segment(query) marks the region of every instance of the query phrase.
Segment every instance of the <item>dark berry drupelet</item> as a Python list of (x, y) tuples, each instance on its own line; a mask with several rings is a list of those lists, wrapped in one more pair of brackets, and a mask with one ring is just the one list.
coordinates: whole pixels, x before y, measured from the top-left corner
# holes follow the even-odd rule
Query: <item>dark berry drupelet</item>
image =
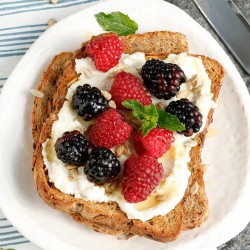
[(102, 185), (109, 182), (112, 182), (117, 175), (119, 174), (120, 170), (120, 163), (117, 159), (115, 155), (111, 150), (104, 148), (94, 148), (89, 155), (86, 165), (84, 169), (84, 173), (86, 174), (89, 181), (93, 182), (98, 185)]
[(168, 100), (175, 96), (180, 89), (180, 85), (186, 81), (186, 77), (182, 69), (178, 65), (169, 63), (165, 63), (162, 61), (153, 59), (146, 62), (142, 68), (141, 75), (144, 81), (145, 86), (147, 87), (149, 91), (155, 95), (159, 99), (163, 99)]
[(55, 144), (55, 148), (57, 157), (63, 162), (67, 164), (71, 164), (78, 165), (83, 163), (87, 161), (88, 150), (89, 144), (87, 140), (79, 131), (75, 130), (70, 132), (65, 132), (62, 137), (58, 138)]
[(193, 103), (188, 100), (189, 99), (183, 98), (182, 99), (175, 101), (169, 102), (171, 103), (167, 106), (166, 111), (178, 117), (180, 121), (185, 125), (186, 130), (180, 132), (186, 136), (190, 136), (194, 133), (197, 133), (200, 129), (202, 125), (202, 115), (199, 111), (198, 107), (193, 105)]
[(78, 86), (72, 98), (72, 104), (73, 108), (77, 111), (78, 115), (82, 116), (85, 121), (88, 121), (92, 119), (92, 118), (96, 118), (97, 116), (108, 108), (108, 103), (106, 99), (104, 97), (99, 89), (95, 87), (91, 87), (89, 84), (85, 84), (82, 86)]

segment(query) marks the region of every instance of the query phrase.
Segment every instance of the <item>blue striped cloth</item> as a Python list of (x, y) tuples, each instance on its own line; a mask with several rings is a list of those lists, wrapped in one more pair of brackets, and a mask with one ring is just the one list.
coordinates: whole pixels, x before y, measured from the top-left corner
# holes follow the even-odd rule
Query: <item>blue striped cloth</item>
[(59, 0), (57, 4), (53, 4), (48, 0), (14, 0), (4, 1), (0, 0), (0, 5), (0, 92), (9, 75), (20, 59), (39, 36), (42, 33), (48, 28), (48, 19), (53, 18), (58, 21), (75, 12), (98, 1), (99, 0)]
[[(1, 0), (0, 3), (0, 91), (11, 72), (19, 61), (29, 48), (34, 41), (48, 28), (48, 21), (51, 17), (58, 21), (80, 9), (100, 1), (98, 0), (58, 0), (58, 4), (53, 4), (48, 0)], [(42, 250), (30, 242), (17, 231), (5, 217), (0, 208), (0, 250), (4, 249), (29, 250)]]

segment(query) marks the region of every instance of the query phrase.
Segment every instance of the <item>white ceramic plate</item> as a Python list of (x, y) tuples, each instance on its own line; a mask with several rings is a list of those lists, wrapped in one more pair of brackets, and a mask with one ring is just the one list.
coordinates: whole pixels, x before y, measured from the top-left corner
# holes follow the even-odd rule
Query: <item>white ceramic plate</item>
[[(122, 0), (118, 1), (107, 0), (75, 14), (53, 26), (40, 37), (26, 54), (11, 75), (3, 89), (0, 99), (0, 147), (1, 151), (0, 162), (0, 202), (2, 210), (17, 229), (31, 241), (45, 249), (65, 249), (69, 250), (76, 249), (138, 249), (212, 249), (231, 238), (241, 231), (250, 220), (250, 206), (249, 199), (250, 179), (249, 149), (250, 142), (249, 135), (250, 128), (249, 113), (247, 109), (250, 105), (248, 93), (243, 81), (228, 57), (211, 35), (185, 13), (176, 7), (161, 0)], [(200, 228), (182, 233), (179, 239), (172, 243), (164, 244), (152, 241), (139, 237), (129, 241), (118, 241), (116, 237), (99, 234), (82, 225), (77, 224), (67, 216), (60, 212), (49, 208), (38, 196), (33, 184), (31, 169), (32, 143), (31, 132), (31, 113), (33, 98), (29, 90), (35, 88), (44, 70), (54, 55), (62, 51), (73, 51), (78, 48), (83, 41), (89, 38), (89, 32), (97, 34), (102, 32), (93, 15), (101, 11), (108, 12), (119, 10), (127, 14), (139, 24), (139, 32), (162, 30), (169, 30), (182, 32), (186, 35), (190, 46), (190, 53), (207, 55), (218, 60), (225, 67), (225, 78), (212, 126), (219, 132), (217, 136), (206, 140), (203, 156), (203, 161), (209, 165), (205, 178), (207, 192), (210, 205), (210, 214), (207, 222)]]

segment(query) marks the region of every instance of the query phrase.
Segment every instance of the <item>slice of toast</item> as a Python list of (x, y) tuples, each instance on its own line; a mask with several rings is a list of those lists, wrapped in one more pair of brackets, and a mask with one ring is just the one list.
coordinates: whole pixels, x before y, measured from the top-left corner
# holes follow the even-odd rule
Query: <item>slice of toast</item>
[[(130, 220), (120, 209), (117, 203), (113, 202), (108, 203), (88, 202), (63, 193), (54, 187), (53, 183), (49, 182), (47, 171), (43, 161), (42, 152), (42, 143), (51, 136), (51, 128), (64, 101), (68, 86), (78, 77), (74, 70), (74, 59), (85, 57), (85, 44), (75, 53), (63, 53), (55, 57), (52, 61), (37, 88), (45, 94), (43, 99), (35, 98), (32, 119), (34, 144), (35, 149), (33, 157), (33, 167), (35, 184), (40, 195), (47, 204), (62, 211), (67, 213), (76, 220), (91, 227), (95, 230), (101, 232), (111, 234), (131, 233), (166, 242), (176, 239), (180, 232), (187, 229), (199, 226), (206, 219), (208, 212), (208, 204), (204, 188), (203, 177), (203, 171), (200, 156), (208, 126), (212, 119), (212, 110), (210, 111), (205, 130), (197, 135), (196, 138), (198, 145), (190, 151), (191, 161), (188, 166), (191, 174), (186, 192), (184, 198), (174, 209), (164, 216), (157, 216), (145, 222), (138, 220)], [(177, 54), (188, 51), (187, 41), (184, 35), (179, 33), (165, 32), (152, 32), (143, 34), (121, 37), (125, 45), (125, 53), (144, 52), (147, 57), (164, 58), (173, 53)], [(216, 100), (223, 77), (223, 70), (219, 63), (207, 57), (202, 57), (203, 63), (212, 82), (211, 90), (214, 94), (214, 100)], [(198, 192), (194, 194), (190, 191), (196, 182), (198, 183)]]

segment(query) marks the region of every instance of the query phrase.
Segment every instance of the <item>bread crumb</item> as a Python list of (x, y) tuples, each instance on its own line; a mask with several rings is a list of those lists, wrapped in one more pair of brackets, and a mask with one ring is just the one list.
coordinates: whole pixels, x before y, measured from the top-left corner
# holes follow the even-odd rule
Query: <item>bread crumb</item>
[(66, 168), (69, 170), (76, 169), (78, 167), (75, 165), (66, 165)]
[(78, 80), (78, 77), (73, 78), (69, 83), (67, 83), (68, 88), (70, 86)]
[(117, 183), (115, 182), (111, 183), (108, 183), (105, 188), (105, 191), (109, 194), (110, 194), (116, 189), (117, 185)]
[(36, 89), (31, 89), (30, 91), (32, 95), (38, 98), (43, 98), (44, 97), (44, 93)]
[(202, 167), (203, 165), (203, 169), (204, 173), (206, 173), (209, 166), (208, 164), (203, 164)]
[(206, 135), (206, 138), (210, 138), (218, 136), (219, 134), (218, 130), (214, 128), (208, 128), (208, 131)]
[(165, 195), (157, 195), (156, 198), (156, 200), (161, 201), (162, 201), (166, 200), (167, 196)]
[(111, 108), (116, 109), (116, 105), (114, 101), (112, 100), (111, 99), (108, 103), (108, 106)]
[(58, 2), (58, 0), (51, 0), (52, 5), (53, 4), (57, 4)]
[(112, 96), (111, 95), (108, 91), (104, 90), (101, 90), (101, 92), (105, 99), (109, 101), (110, 99), (111, 101)]
[(88, 78), (88, 79), (92, 77), (93, 75), (91, 71), (87, 68), (83, 68), (82, 71), (86, 78)]
[(155, 106), (160, 109), (164, 110), (165, 108), (165, 106), (163, 102), (158, 102)]
[(109, 218), (107, 216), (103, 215), (98, 215), (96, 216), (92, 219), (96, 222), (103, 221), (103, 220), (107, 220)]
[(197, 83), (198, 79), (198, 75), (196, 74), (194, 74), (191, 78), (187, 80), (187, 83), (192, 83), (190, 84), (194, 86), (192, 87), (197, 87), (198, 81)]
[(50, 18), (48, 21), (48, 26), (50, 27), (56, 23), (57, 23), (57, 20), (53, 18)]
[(193, 195), (197, 193), (199, 189), (199, 185), (198, 185), (197, 181), (191, 186), (190, 190), (190, 194)]
[(125, 156), (129, 156), (130, 154), (130, 149), (128, 145), (127, 144), (126, 142), (124, 145), (124, 154)]
[(77, 179), (78, 175), (78, 169), (71, 169), (69, 170), (68, 179), (70, 181), (75, 181)]
[(131, 240), (139, 236), (131, 233), (130, 233), (126, 235), (126, 240)]
[(125, 148), (124, 144), (119, 145), (116, 149), (115, 152), (115, 153), (118, 158), (121, 157), (124, 153)]
[(124, 239), (120, 236), (118, 236), (117, 238), (118, 240), (122, 240)]

